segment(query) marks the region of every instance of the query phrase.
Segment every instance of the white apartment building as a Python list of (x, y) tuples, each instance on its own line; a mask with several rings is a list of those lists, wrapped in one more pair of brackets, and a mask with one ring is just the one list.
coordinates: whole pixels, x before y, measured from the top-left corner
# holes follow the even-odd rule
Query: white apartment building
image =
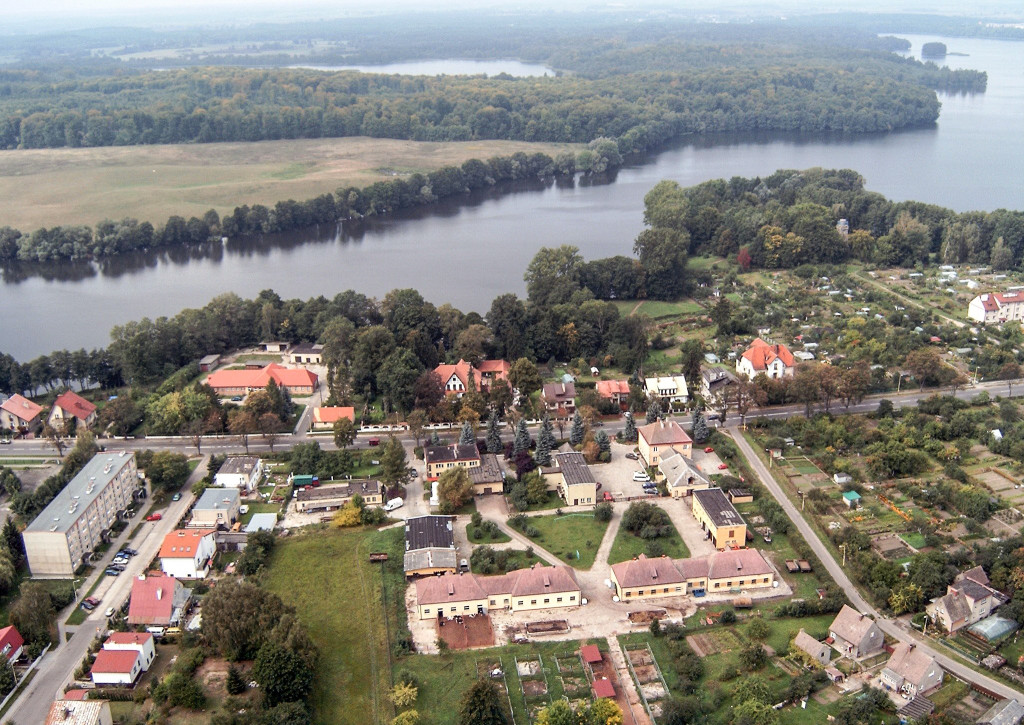
[(1012, 320), (1024, 320), (1024, 290), (1015, 290), (1002, 293), (987, 293), (977, 296), (969, 303), (968, 312), (969, 319), (984, 324), (997, 324)]
[(32, 576), (38, 578), (70, 578), (78, 567), (102, 540), (102, 536), (117, 519), (119, 513), (127, 508), (139, 483), (134, 453), (125, 451), (107, 451), (94, 456), (22, 533)]

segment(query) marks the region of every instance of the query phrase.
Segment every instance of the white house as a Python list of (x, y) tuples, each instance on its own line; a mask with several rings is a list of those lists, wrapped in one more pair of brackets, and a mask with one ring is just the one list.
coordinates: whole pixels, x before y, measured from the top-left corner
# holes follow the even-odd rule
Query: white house
[(208, 575), (216, 548), (215, 539), (216, 529), (190, 529), (173, 530), (165, 536), (159, 555), (162, 572), (177, 578), (189, 579), (204, 578)]
[(934, 657), (912, 644), (900, 642), (893, 649), (893, 653), (880, 675), (880, 681), (886, 688), (904, 692), (911, 697), (929, 691), (940, 685), (943, 679), (943, 671)]
[(662, 400), (671, 403), (686, 403), (689, 397), (687, 384), (684, 375), (645, 378), (645, 390), (650, 394), (656, 395)]
[(155, 642), (153, 634), (146, 632), (112, 632), (102, 646), (104, 650), (119, 651), (131, 651), (138, 652), (141, 656), (141, 666), (143, 672), (148, 670), (155, 658)]
[(117, 686), (129, 686), (134, 684), (143, 671), (143, 654), (136, 649), (124, 650), (100, 649), (91, 668), (91, 679), (96, 686), (112, 685)]
[(231, 456), (226, 459), (214, 478), (214, 485), (220, 487), (227, 487), (238, 488), (248, 491), (257, 486), (261, 479), (263, 472), (261, 459), (255, 456)]
[(987, 293), (977, 296), (970, 301), (968, 308), (968, 318), (981, 323), (1000, 323), (1012, 320), (1024, 320), (1024, 291), (1017, 290), (1003, 293)]
[(784, 344), (770, 344), (757, 337), (737, 360), (736, 371), (751, 380), (759, 374), (764, 374), (769, 378), (780, 378), (794, 375), (796, 362), (793, 355)]

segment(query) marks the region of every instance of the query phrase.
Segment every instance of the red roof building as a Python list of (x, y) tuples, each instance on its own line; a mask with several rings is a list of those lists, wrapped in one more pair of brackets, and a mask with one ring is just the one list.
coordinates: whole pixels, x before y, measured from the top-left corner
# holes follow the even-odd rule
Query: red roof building
[(173, 626), (179, 624), (191, 597), (191, 592), (172, 576), (160, 572), (138, 577), (133, 581), (127, 622), (131, 625)]
[(594, 693), (597, 698), (607, 698), (614, 699), (616, 695), (613, 683), (606, 678), (600, 678), (593, 681), (593, 689)]
[(505, 360), (485, 360), (475, 367), (465, 360), (460, 359), (457, 364), (442, 364), (437, 366), (434, 371), (440, 378), (446, 394), (460, 397), (468, 391), (471, 379), (474, 388), (478, 391), (488, 391), (495, 383), (507, 381), (511, 365)]
[(72, 391), (68, 390), (61, 394), (55, 401), (48, 421), (50, 425), (61, 424), (70, 419), (76, 419), (76, 426), (83, 427), (91, 426), (96, 421), (97, 415), (97, 406)]
[(628, 380), (623, 379), (621, 380), (604, 380), (596, 382), (596, 390), (600, 398), (609, 399), (622, 406), (627, 404), (630, 392), (630, 388)]
[(141, 662), (142, 656), (140, 652), (134, 649), (122, 650), (100, 649), (91, 668), (91, 677), (96, 685), (113, 684), (132, 684), (143, 671)]
[(1024, 291), (1016, 290), (1011, 292), (999, 293), (987, 293), (977, 296), (969, 303), (968, 312), (968, 318), (983, 323), (1001, 323), (1010, 320), (1019, 320), (1024, 319)]
[(329, 406), (331, 407), (317, 407), (313, 409), (313, 428), (326, 429), (332, 428), (337, 421), (344, 418), (354, 423), (355, 419), (354, 407)]
[(42, 426), (43, 419), (42, 414), (43, 408), (32, 401), (18, 394), (14, 394), (0, 405), (0, 428), (20, 433), (26, 433), (34, 431)]
[(271, 379), (280, 387), (286, 389), (291, 395), (310, 395), (318, 388), (318, 376), (305, 368), (289, 368), (273, 363), (257, 370), (221, 370), (213, 373), (206, 378), (205, 383), (211, 387), (221, 396), (242, 395), (266, 387)]
[(593, 664), (601, 662), (603, 658), (598, 646), (593, 644), (589, 645), (585, 645), (581, 648), (580, 653), (585, 663), (589, 664)]
[(23, 649), (24, 641), (17, 629), (13, 625), (0, 629), (0, 654), (6, 657), (8, 661), (13, 662), (20, 657)]
[(770, 378), (791, 377), (794, 373), (796, 362), (790, 350), (784, 344), (770, 344), (758, 337), (740, 357), (737, 362), (737, 371), (751, 380), (759, 374), (764, 374)]

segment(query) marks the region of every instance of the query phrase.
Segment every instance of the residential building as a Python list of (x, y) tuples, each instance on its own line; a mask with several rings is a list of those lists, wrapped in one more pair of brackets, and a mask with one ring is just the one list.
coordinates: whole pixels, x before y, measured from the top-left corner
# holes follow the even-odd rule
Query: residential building
[(97, 653), (91, 668), (90, 676), (95, 686), (133, 686), (143, 671), (141, 653), (135, 650), (114, 650), (102, 649)]
[(259, 343), (258, 347), (263, 351), (269, 353), (282, 353), (287, 352), (290, 346), (290, 343), (283, 341), (264, 341)]
[(210, 354), (201, 358), (198, 365), (200, 372), (212, 372), (220, 364), (221, 356), (217, 354)]
[(44, 725), (113, 725), (109, 701), (88, 699), (89, 700), (58, 699), (52, 703)]
[(289, 362), (293, 364), (318, 365), (323, 365), (323, 345), (318, 343), (299, 343), (291, 347), (288, 353)]
[(829, 628), (831, 642), (827, 641), (842, 655), (858, 659), (876, 654), (882, 651), (884, 646), (884, 635), (874, 620), (844, 604)]
[(74, 572), (104, 540), (110, 528), (127, 508), (139, 484), (134, 452), (110, 451), (96, 454), (54, 498), (22, 533), (30, 570), (35, 578), (71, 578)]
[(604, 380), (596, 382), (596, 389), (597, 393), (600, 398), (610, 400), (624, 410), (628, 404), (628, 400), (630, 393), (630, 388), (628, 380), (623, 379), (621, 380)]
[(662, 419), (652, 423), (638, 428), (638, 447), (640, 456), (645, 466), (657, 467), (662, 459), (673, 451), (687, 457), (692, 457), (692, 439), (676, 421)]
[(892, 654), (880, 675), (880, 682), (888, 689), (904, 692), (911, 697), (927, 692), (939, 686), (942, 682), (944, 673), (934, 657), (928, 654), (912, 643), (900, 642), (894, 646)]
[(476, 444), (451, 444), (453, 445), (435, 446), (427, 447), (424, 452), (427, 480), (435, 480), (446, 470), (458, 467), (470, 469), (478, 466), (482, 463)]
[(480, 576), (469, 574), (448, 574), (416, 580), (416, 602), (419, 619), (452, 618), (458, 615), (483, 614), (491, 610), (502, 609), (513, 612), (580, 606), (582, 599), (582, 592), (573, 572), (568, 566), (543, 566), (539, 563), (528, 569), (518, 570), (499, 576)]
[(145, 575), (137, 577), (133, 580), (127, 621), (128, 625), (157, 626), (176, 626), (180, 624), (191, 599), (191, 590), (183, 586), (176, 578), (162, 572), (150, 572)]
[(252, 515), (249, 522), (244, 529), (245, 534), (261, 531), (273, 531), (277, 524), (277, 514), (273, 513), (257, 513)]
[(665, 481), (670, 496), (677, 499), (690, 494), (694, 490), (698, 488), (710, 488), (712, 485), (710, 481), (697, 467), (690, 458), (671, 450), (658, 463), (658, 478)]
[(208, 575), (216, 549), (215, 535), (216, 529), (202, 529), (191, 528), (172, 531), (165, 536), (159, 554), (162, 571), (177, 578), (194, 579), (204, 578)]
[(19, 659), (23, 652), (24, 640), (16, 628), (12, 625), (0, 629), (0, 655), (4, 656), (8, 661), (12, 663)]
[(817, 640), (802, 629), (801, 628), (793, 641), (793, 646), (805, 653), (813, 660), (824, 667), (827, 666), (831, 658), (831, 647), (824, 643)]
[(216, 474), (214, 480), (214, 485), (218, 487), (227, 487), (250, 491), (257, 487), (262, 479), (263, 471), (261, 459), (256, 456), (228, 456)]
[(435, 372), (440, 378), (446, 394), (461, 398), (469, 390), (471, 383), (475, 390), (486, 392), (499, 383), (507, 385), (508, 375), (511, 369), (511, 364), (503, 360), (485, 360), (475, 367), (461, 358), (456, 364), (440, 364), (435, 368)]
[(976, 721), (976, 725), (1018, 725), (1024, 717), (1024, 705), (1015, 699), (1003, 699), (992, 706)]
[(447, 572), (454, 573), (457, 565), (457, 551), (455, 546), (453, 529), (455, 517), (447, 516), (428, 515), (408, 518), (405, 527), (405, 544), (404, 569), (406, 576), (420, 576), (437, 574)]
[(706, 537), (712, 541), (716, 548), (743, 547), (746, 542), (746, 523), (721, 488), (696, 489), (692, 492), (693, 500), (692, 507), (693, 515), (706, 533)]
[(475, 495), (500, 494), (504, 492), (504, 474), (501, 468), (498, 458), (495, 454), (485, 453), (480, 455), (480, 465), (468, 468), (468, 472), (473, 485)]
[(770, 344), (758, 337), (742, 354), (737, 361), (736, 371), (751, 380), (759, 374), (764, 374), (769, 378), (775, 378), (790, 377), (794, 375), (796, 362), (788, 347), (782, 344)]
[(757, 549), (738, 549), (717, 552), (705, 557), (675, 560), (664, 557), (650, 558), (642, 554), (637, 558), (611, 566), (611, 580), (620, 601), (629, 601), (633, 599), (747, 591), (753, 589), (772, 589), (776, 575), (771, 565)]
[(331, 484), (319, 486), (313, 486), (297, 489), (295, 493), (295, 508), (297, 512), (328, 511), (339, 509), (348, 503), (355, 494), (361, 496), (365, 505), (384, 505), (385, 488), (379, 480), (365, 480), (359, 479), (340, 484)]
[(313, 414), (312, 426), (314, 430), (333, 430), (334, 425), (340, 418), (345, 418), (354, 423), (355, 419), (354, 407), (342, 406), (329, 406), (325, 407), (317, 407), (313, 409)]
[(120, 651), (131, 651), (138, 652), (141, 656), (142, 671), (148, 671), (155, 658), (155, 639), (152, 633), (146, 632), (129, 632), (111, 632), (107, 639), (102, 646), (103, 650)]
[(1003, 293), (987, 293), (976, 296), (968, 305), (968, 319), (984, 324), (994, 323), (999, 324), (1013, 320), (1024, 320), (1024, 290), (1016, 290)]
[(947, 588), (947, 593), (941, 597), (932, 600), (926, 607), (926, 612), (933, 622), (952, 634), (987, 617), (1008, 598), (990, 586), (989, 580), (982, 567), (978, 566), (959, 574)]
[(726, 407), (738, 382), (737, 377), (724, 368), (716, 367), (706, 367), (701, 370), (701, 388), (700, 393), (708, 408), (714, 409)]
[(564, 382), (548, 383), (543, 386), (541, 397), (546, 412), (553, 418), (560, 418), (564, 419), (573, 417), (576, 411), (575, 396), (576, 398), (575, 383)]
[(593, 504), (597, 502), (597, 483), (582, 453), (573, 451), (569, 452), (557, 453), (552, 457), (555, 465), (542, 471), (550, 486), (554, 487), (557, 492), (568, 505), (582, 505)]
[(59, 430), (64, 430), (68, 420), (74, 420), (76, 429), (90, 428), (98, 419), (97, 406), (70, 390), (61, 393), (55, 401), (48, 419), (50, 426)]
[(274, 362), (260, 369), (233, 370), (227, 369), (214, 372), (203, 381), (212, 388), (220, 396), (232, 396), (245, 395), (253, 391), (263, 389), (273, 380), (281, 388), (285, 389), (293, 396), (310, 396), (318, 387), (318, 376), (305, 368), (287, 368)]
[(16, 434), (24, 435), (33, 433), (41, 429), (43, 422), (42, 407), (19, 394), (14, 394), (0, 405), (0, 429), (11, 431)]
[(240, 490), (233, 488), (208, 488), (203, 493), (193, 507), (188, 527), (212, 528), (216, 529), (220, 526), (229, 527), (238, 519), (240, 507)]
[(664, 402), (670, 405), (674, 403), (685, 404), (689, 397), (689, 391), (684, 375), (645, 378), (644, 384), (645, 390), (648, 394), (657, 396)]

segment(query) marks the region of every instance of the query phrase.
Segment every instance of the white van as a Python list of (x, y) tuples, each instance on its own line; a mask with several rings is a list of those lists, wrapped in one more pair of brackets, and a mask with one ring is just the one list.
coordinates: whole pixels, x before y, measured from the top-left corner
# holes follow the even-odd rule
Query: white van
[(166, 631), (164, 627), (156, 626), (151, 626), (146, 628), (146, 631), (158, 638), (163, 636)]
[(394, 498), (386, 502), (384, 506), (384, 510), (389, 512), (398, 509), (404, 505), (404, 500), (401, 498)]
[(644, 471), (635, 471), (633, 474), (633, 480), (636, 482), (648, 482), (651, 480), (648, 474)]

